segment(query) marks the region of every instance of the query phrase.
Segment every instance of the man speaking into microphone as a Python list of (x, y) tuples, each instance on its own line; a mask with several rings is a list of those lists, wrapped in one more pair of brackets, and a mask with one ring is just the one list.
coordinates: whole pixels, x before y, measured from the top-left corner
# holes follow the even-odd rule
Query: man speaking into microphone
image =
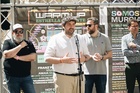
[(24, 93), (35, 93), (35, 90), (33, 85), (33, 81), (31, 77), (31, 62), (35, 61), (36, 57), (36, 51), (32, 43), (33, 42), (28, 41), (23, 38), (23, 34), (24, 30), (22, 25), (20, 24), (15, 24), (14, 26), (13, 24), (12, 39), (8, 39), (4, 41), (3, 50), (4, 51), (3, 54), (5, 59), (4, 62), (4, 70), (5, 74), (6, 82), (8, 86), (8, 89), (10, 93), (20, 93), (20, 89), (22, 89)]
[[(76, 46), (78, 46), (80, 55), (80, 62), (82, 63), (87, 59), (90, 57), (86, 55), (90, 54), (89, 53), (87, 48), (80, 35), (79, 35), (73, 32), (75, 32), (75, 25), (77, 21), (75, 17), (71, 16), (67, 16), (62, 19), (62, 28), (63, 28), (62, 32), (59, 33), (51, 37), (51, 38), (48, 43), (44, 56), (45, 61), (51, 64), (52, 64), (53, 69), (54, 73), (53, 80), (54, 78), (55, 89), (55, 93), (80, 93), (79, 90), (81, 90), (81, 93), (84, 93), (84, 81), (85, 80), (81, 81), (81, 86), (78, 85), (79, 74), (78, 71), (78, 54)], [(80, 73), (81, 75), (83, 74), (81, 73)], [(78, 88), (81, 87), (80, 89)]]

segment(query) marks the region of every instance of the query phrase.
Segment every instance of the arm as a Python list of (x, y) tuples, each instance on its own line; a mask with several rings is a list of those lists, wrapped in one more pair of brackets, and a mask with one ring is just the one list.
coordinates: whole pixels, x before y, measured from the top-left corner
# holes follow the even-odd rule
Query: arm
[(122, 51), (124, 56), (125, 56), (129, 57), (127, 56), (133, 57), (131, 56), (135, 57), (140, 55), (140, 51), (138, 50), (134, 50), (126, 49)]
[(131, 48), (135, 48), (135, 49), (140, 51), (140, 45), (133, 43), (135, 42), (131, 42), (127, 45)]
[(104, 54), (106, 55), (102, 55), (98, 53), (95, 53), (92, 57), (95, 62), (100, 62), (100, 61), (112, 58), (112, 50), (108, 51)]
[(95, 53), (92, 57), (94, 61), (99, 62), (103, 60), (109, 59), (112, 58), (112, 49), (110, 40), (108, 36), (105, 36), (104, 38), (105, 42), (104, 45), (105, 43), (105, 48), (104, 52), (100, 53)]
[(81, 57), (80, 61), (81, 59), (81, 62), (86, 62), (92, 58), (92, 57), (89, 53), (89, 52), (86, 42), (87, 42), (86, 39), (84, 35), (83, 34), (80, 38), (81, 42), (79, 43), (83, 44), (81, 46), (83, 50), (83, 52), (80, 52)]
[(127, 56), (132, 56), (130, 57), (135, 56), (139, 56), (140, 54), (139, 50), (136, 49), (138, 48), (133, 49), (135, 48), (130, 48), (132, 44), (133, 47), (134, 45), (131, 41), (128, 45), (125, 38), (126, 37), (122, 37), (121, 43), (121, 47), (123, 55), (129, 57)]
[(24, 61), (31, 62), (35, 61), (36, 59), (36, 53), (30, 53), (32, 54), (22, 56), (18, 56), (14, 57), (15, 59)]
[[(21, 55), (17, 55), (14, 57), (16, 60), (20, 60), (26, 62), (32, 62), (36, 60), (36, 51), (34, 45), (33, 46), (32, 42), (24, 40), (28, 45), (28, 48), (30, 49), (26, 50), (21, 50), (24, 51), (29, 51), (25, 53), (27, 54)], [(25, 49), (26, 49), (26, 48), (25, 47)]]
[(110, 40), (108, 36), (107, 35), (106, 42), (106, 46), (105, 44), (106, 50), (104, 54), (104, 56), (103, 54), (101, 60), (104, 60), (112, 58), (112, 48)]
[[(24, 40), (23, 42), (14, 48), (9, 50), (4, 50), (3, 54), (5, 58), (11, 58), (15, 57), (20, 50), (26, 46), (27, 46), (27, 44)], [(8, 43), (7, 42), (7, 44), (8, 44)]]
[(67, 53), (64, 57), (60, 58), (54, 57), (47, 57), (45, 61), (52, 64), (57, 64), (64, 63), (71, 64), (77, 62), (77, 59), (75, 58), (68, 57), (69, 53)]
[(60, 58), (51, 57), (47, 57), (45, 61), (48, 63), (53, 64), (57, 64), (61, 63), (60, 60)]
[(48, 43), (47, 47), (44, 53), (44, 61), (51, 64), (56, 64), (60, 63), (60, 58), (55, 57), (55, 45), (56, 47), (55, 43), (55, 39), (51, 39), (53, 38), (52, 36)]
[(54, 37), (51, 37), (51, 38), (48, 43), (47, 47), (44, 53), (44, 58), (45, 62), (52, 64), (68, 63), (69, 64), (73, 63), (77, 61), (77, 59), (75, 58), (68, 57), (69, 53), (67, 53), (63, 56), (59, 57), (61, 56), (56, 56), (56, 50), (58, 46), (57, 47), (56, 40), (58, 38)]
[(104, 60), (112, 58), (112, 49), (111, 51), (107, 51), (105, 55), (102, 56), (101, 60)]
[(84, 55), (85, 59), (85, 63), (86, 62), (92, 58), (92, 56), (90, 55)]
[(140, 45), (133, 43), (135, 42), (130, 42), (128, 45), (130, 48), (140, 51)]

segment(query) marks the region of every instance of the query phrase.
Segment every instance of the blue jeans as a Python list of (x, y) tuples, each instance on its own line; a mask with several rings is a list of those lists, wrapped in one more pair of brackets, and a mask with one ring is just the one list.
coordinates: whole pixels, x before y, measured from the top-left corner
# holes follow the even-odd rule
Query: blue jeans
[(92, 93), (94, 84), (95, 84), (96, 92), (97, 93), (105, 93), (106, 89), (106, 83), (107, 79), (106, 75), (85, 75), (85, 93)]
[(20, 93), (21, 88), (22, 89), (24, 93), (35, 93), (35, 91), (32, 78), (31, 79), (31, 75), (30, 75), (26, 77), (15, 77), (7, 76), (6, 74), (6, 80), (8, 87), (9, 92), (12, 93)]

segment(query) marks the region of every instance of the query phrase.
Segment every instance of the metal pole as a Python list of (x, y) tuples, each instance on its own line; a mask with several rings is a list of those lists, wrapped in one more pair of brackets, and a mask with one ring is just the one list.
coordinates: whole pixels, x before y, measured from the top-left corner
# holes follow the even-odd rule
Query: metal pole
[[(3, 93), (2, 90), (2, 63), (0, 58), (0, 72), (1, 70), (0, 77), (0, 92)], [(2, 38), (1, 34), (1, 30), (2, 32), (1, 27), (0, 25), (0, 45), (1, 45), (1, 39), (2, 41), (1, 36)], [(1, 12), (0, 14), (0, 23), (1, 25)], [(1, 2), (0, 4), (0, 12), (1, 10)], [(1, 46), (0, 47), (1, 49)]]

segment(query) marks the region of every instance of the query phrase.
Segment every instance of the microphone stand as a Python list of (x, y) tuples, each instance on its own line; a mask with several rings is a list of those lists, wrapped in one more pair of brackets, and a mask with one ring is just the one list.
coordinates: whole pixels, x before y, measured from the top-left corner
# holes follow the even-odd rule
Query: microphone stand
[(79, 46), (79, 40), (77, 34), (75, 37), (76, 40), (75, 40), (77, 48), (78, 61), (78, 68), (79, 80), (79, 93), (81, 93), (81, 81), (83, 80), (82, 75), (83, 71), (82, 73), (82, 65), (80, 61)]

